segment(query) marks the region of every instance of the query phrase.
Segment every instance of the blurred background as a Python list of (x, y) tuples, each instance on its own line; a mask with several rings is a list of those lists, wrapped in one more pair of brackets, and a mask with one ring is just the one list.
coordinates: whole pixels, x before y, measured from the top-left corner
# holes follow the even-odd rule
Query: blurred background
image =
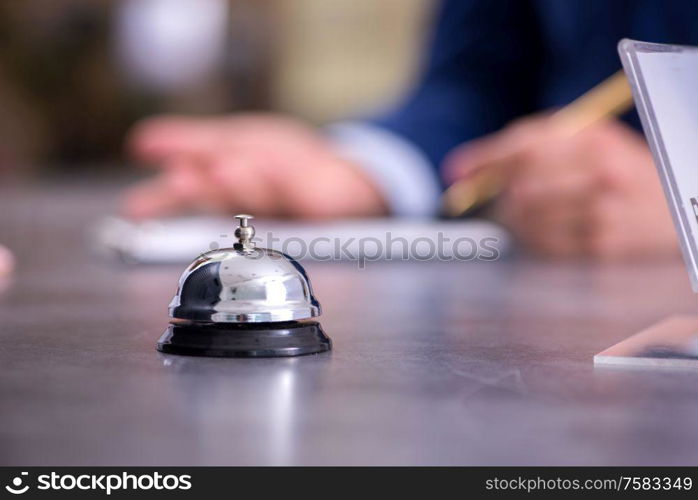
[(201, 0), (24, 0), (0, 3), (0, 137), (0, 179), (127, 172), (122, 151), (124, 134), (138, 118), (161, 112), (205, 114), (244, 110), (286, 111), (318, 124), (381, 110), (397, 100), (418, 68), (421, 49), (435, 1), (429, 0)]

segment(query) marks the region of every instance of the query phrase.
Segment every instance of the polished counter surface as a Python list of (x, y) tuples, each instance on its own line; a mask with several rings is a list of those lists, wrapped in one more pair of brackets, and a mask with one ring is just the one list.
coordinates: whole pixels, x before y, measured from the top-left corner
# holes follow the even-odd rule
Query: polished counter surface
[(698, 371), (593, 368), (592, 356), (599, 351), (670, 314), (698, 312), (698, 298), (692, 294), (681, 261), (603, 264), (537, 261), (520, 257), (491, 262), (370, 262), (364, 271), (352, 263), (304, 262), (324, 311), (321, 322), (335, 344), (331, 353), (288, 359), (215, 359), (172, 356), (156, 352), (155, 343), (167, 324), (166, 310), (182, 266), (132, 266), (103, 259), (88, 246), (85, 232), (95, 220), (113, 208), (116, 190), (86, 186), (78, 187), (26, 188), (0, 193), (0, 240), (18, 253), (19, 271), (0, 293), (0, 465), (410, 464), (548, 465), (584, 464), (593, 465), (698, 464)]

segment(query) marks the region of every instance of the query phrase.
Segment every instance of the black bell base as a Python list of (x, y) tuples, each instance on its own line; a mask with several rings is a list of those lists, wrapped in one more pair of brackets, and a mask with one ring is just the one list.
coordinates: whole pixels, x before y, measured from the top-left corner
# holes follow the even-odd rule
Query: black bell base
[(331, 341), (316, 321), (244, 324), (170, 324), (157, 343), (157, 351), (169, 354), (215, 357), (288, 357), (325, 352), (331, 350)]

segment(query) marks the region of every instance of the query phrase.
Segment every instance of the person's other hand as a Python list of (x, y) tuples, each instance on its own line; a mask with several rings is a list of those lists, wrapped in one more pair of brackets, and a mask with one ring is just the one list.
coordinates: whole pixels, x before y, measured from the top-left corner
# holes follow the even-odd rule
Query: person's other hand
[(8, 249), (1, 245), (0, 246), (0, 279), (11, 274), (14, 268), (14, 259), (12, 253)]
[(445, 172), (450, 180), (465, 178), (493, 163), (500, 165), (505, 188), (493, 207), (495, 216), (510, 229), (523, 244), (537, 253), (553, 256), (577, 256), (586, 255), (598, 258), (615, 258), (669, 254), (677, 253), (676, 236), (649, 149), (639, 134), (617, 121), (609, 121), (595, 125), (572, 136), (567, 135), (548, 117), (534, 117), (517, 122), (500, 132), (457, 148), (446, 161)]
[(124, 215), (136, 218), (154, 217), (193, 211), (218, 213), (249, 212), (255, 215), (318, 218), (379, 215), (385, 213), (386, 207), (382, 196), (361, 170), (338, 155), (324, 137), (314, 129), (297, 120), (269, 114), (245, 114), (224, 117), (198, 118), (167, 116), (148, 119), (135, 126), (128, 142), (128, 149), (137, 161), (157, 167), (159, 173), (152, 179), (135, 186), (126, 192), (123, 201)]

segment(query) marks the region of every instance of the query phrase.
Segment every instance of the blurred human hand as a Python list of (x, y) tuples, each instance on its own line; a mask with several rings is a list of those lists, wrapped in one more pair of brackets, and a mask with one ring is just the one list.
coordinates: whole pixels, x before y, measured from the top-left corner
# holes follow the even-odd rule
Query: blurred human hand
[(165, 116), (148, 119), (135, 126), (127, 143), (129, 151), (137, 161), (151, 165), (159, 169), (156, 176), (133, 187), (125, 193), (122, 206), (125, 215), (135, 218), (154, 217), (192, 211), (219, 213), (248, 212), (258, 215), (315, 218), (380, 215), (387, 211), (382, 196), (361, 170), (338, 155), (320, 133), (301, 121), (270, 114), (242, 114), (232, 116), (205, 118), (191, 118), (179, 116)]
[(12, 273), (14, 266), (14, 259), (12, 253), (8, 249), (1, 245), (0, 246), (0, 279)]
[(611, 120), (593, 126), (573, 135), (566, 134), (549, 116), (524, 119), (511, 125), (500, 132), (457, 148), (446, 161), (445, 174), (450, 181), (468, 177), (496, 162), (504, 180), (504, 189), (494, 208), (495, 217), (508, 227), (525, 246), (537, 253), (550, 256), (589, 256), (603, 259), (674, 254), (678, 249), (676, 236), (649, 149), (639, 134), (620, 122)]

